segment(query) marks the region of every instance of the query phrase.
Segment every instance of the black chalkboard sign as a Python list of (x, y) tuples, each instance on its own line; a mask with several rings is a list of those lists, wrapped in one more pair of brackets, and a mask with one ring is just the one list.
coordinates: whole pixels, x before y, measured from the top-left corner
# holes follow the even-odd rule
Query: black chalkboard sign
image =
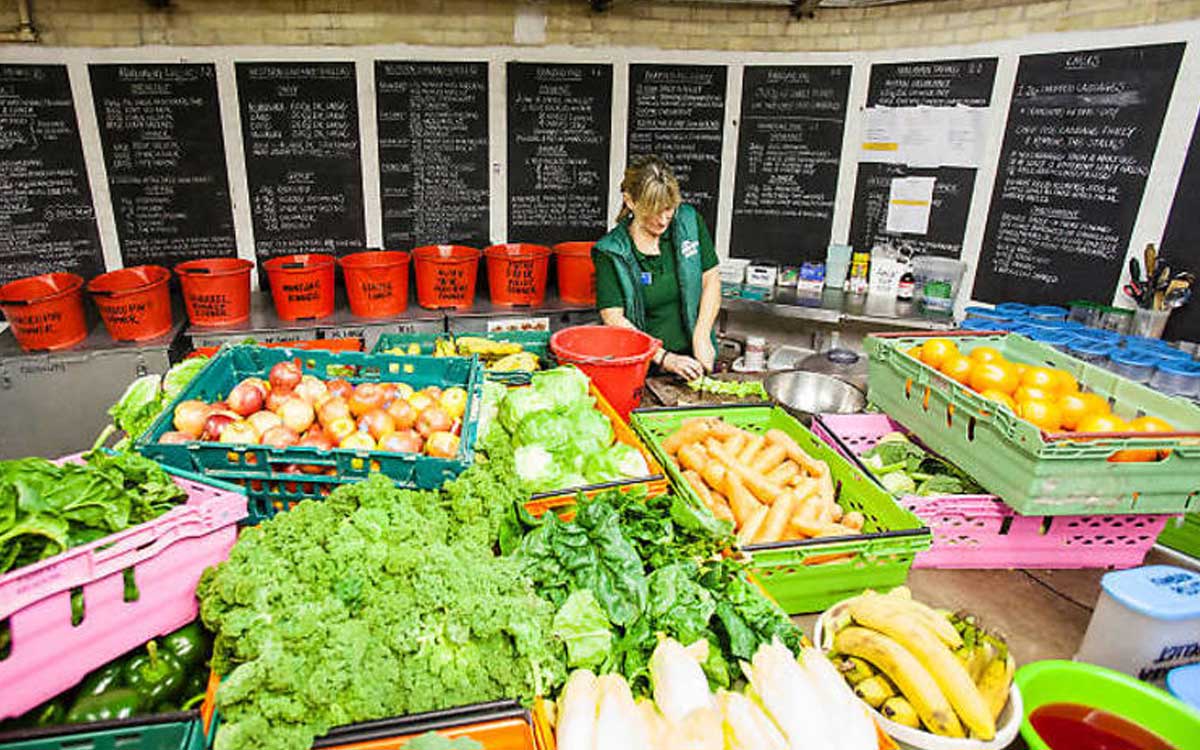
[[(858, 166), (849, 242), (855, 250), (869, 252), (876, 244), (885, 241), (906, 245), (916, 254), (926, 254), (954, 258), (960, 257), (975, 182), (976, 170), (971, 168), (944, 167), (934, 168), (911, 168), (904, 165), (862, 162)], [(889, 233), (886, 228), (887, 216), (892, 180), (906, 177), (935, 177), (933, 200), (930, 212), (928, 231), (922, 235)]]
[(599, 239), (608, 229), (609, 178), (612, 89), (612, 66), (608, 64), (554, 64), (509, 62), (507, 66), (508, 241), (546, 244)]
[(1013, 301), (1035, 304), (1063, 303), (1075, 299), (1110, 300), (1121, 273), (1166, 110), (1185, 45), (1181, 43), (1026, 56), (1020, 60), (973, 296), (987, 302)]
[(27, 276), (51, 272), (73, 272), (89, 278), (105, 270), (67, 69), (64, 65), (0, 64), (0, 192), (4, 197), (0, 204), (0, 284)]
[(664, 159), (671, 167), (679, 182), (684, 202), (694, 206), (705, 219), (711, 236), (715, 236), (720, 187), (720, 173), (724, 123), (727, 68), (723, 66), (633, 64), (630, 68), (627, 144), (627, 156), (654, 154)]
[(375, 61), (375, 73), (384, 246), (401, 250), (428, 244), (463, 244), (480, 247), (488, 244), (490, 234), (488, 126), (488, 63)]
[(730, 247), (732, 257), (768, 258), (795, 265), (805, 260), (824, 259), (829, 242), (842, 147), (848, 91), (852, 68), (848, 66), (746, 66), (744, 70)]
[[(1180, 270), (1187, 270), (1200, 275), (1200, 164), (1200, 119), (1193, 131), (1187, 155), (1177, 187), (1174, 200), (1160, 249)], [(1200, 342), (1200, 289), (1193, 289), (1194, 297), (1190, 302), (1171, 315), (1163, 338)]]
[(951, 107), (956, 106), (989, 107), (991, 99), (998, 59), (993, 57), (955, 60), (876, 64), (872, 64), (867, 99), (867, 107)]
[(365, 243), (356, 78), (354, 63), (320, 62), (257, 62), (236, 64), (239, 103), (256, 251), (259, 261), (289, 253), (321, 252), (341, 255), (363, 249)]
[(169, 267), (185, 260), (236, 255), (236, 245), (214, 64), (89, 64), (94, 104), (101, 137), (112, 204), (124, 265), (158, 264)]

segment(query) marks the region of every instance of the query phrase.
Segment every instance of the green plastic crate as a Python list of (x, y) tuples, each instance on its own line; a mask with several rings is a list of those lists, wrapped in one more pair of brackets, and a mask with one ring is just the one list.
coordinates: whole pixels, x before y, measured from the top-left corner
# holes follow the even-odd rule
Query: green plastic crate
[[(869, 356), (869, 400), (914, 433), (930, 449), (960, 467), (988, 490), (1023, 515), (1068, 515), (1134, 513), (1177, 513), (1200, 508), (1200, 407), (1162, 394), (1022, 336), (960, 333), (948, 336), (965, 352), (983, 344), (997, 348), (1010, 361), (1060, 368), (1074, 374), (1083, 388), (1109, 398), (1114, 413), (1126, 419), (1143, 414), (1165, 418), (1187, 437), (1138, 436), (1080, 440), (1047, 438), (1040, 429), (906, 354), (905, 350), (937, 335), (913, 334), (868, 337), (865, 343)], [(1170, 450), (1170, 456), (1158, 462), (1124, 463), (1107, 461), (1116, 451), (1130, 448)]]
[(86, 725), (67, 725), (44, 729), (19, 730), (0, 737), (0, 750), (205, 750), (206, 740), (199, 712), (193, 711), (102, 722)]
[(786, 612), (793, 614), (821, 611), (868, 588), (887, 589), (904, 584), (915, 555), (931, 546), (931, 533), (915, 515), (899, 506), (891, 496), (781, 408), (757, 405), (729, 405), (720, 407), (648, 409), (635, 410), (630, 421), (671, 477), (675, 491), (698, 506), (702, 504), (671, 457), (662, 449), (662, 441), (690, 417), (720, 417), (732, 425), (760, 434), (776, 427), (792, 437), (807, 454), (828, 464), (835, 484), (837, 502), (847, 511), (858, 510), (865, 516), (864, 534), (851, 537), (781, 542), (746, 546), (742, 550), (751, 560), (756, 577)]
[[(200, 475), (204, 481), (221, 480), (245, 487), (249, 500), (247, 524), (255, 524), (291, 507), (300, 500), (324, 497), (342, 484), (360, 481), (373, 473), (382, 472), (400, 486), (432, 490), (457, 476), (472, 463), (482, 395), (483, 370), (476, 358), (413, 357), (242, 346), (223, 348), (135, 443), (136, 451), (165, 465)], [(273, 364), (287, 360), (299, 361), (304, 373), (324, 379), (343, 377), (350, 382), (405, 382), (418, 389), (431, 385), (464, 387), (468, 396), (458, 455), (452, 459), (392, 452), (339, 449), (324, 451), (308, 446), (277, 449), (261, 445), (235, 445), (196, 441), (183, 444), (162, 445), (156, 441), (171, 428), (175, 405), (182, 400), (199, 399), (209, 403), (222, 399), (242, 379), (253, 376), (266, 378)], [(303, 466), (314, 473), (301, 472)]]
[[(542, 370), (555, 366), (549, 347), (550, 331), (499, 331), (492, 332), (465, 334), (459, 337), (485, 338), (494, 341), (520, 344), (524, 350), (537, 356)], [(448, 340), (456, 338), (453, 334), (441, 333), (386, 333), (381, 335), (372, 351), (378, 354), (385, 353), (390, 349), (401, 347), (407, 349), (412, 344), (418, 344), (421, 355), (433, 355), (436, 342), (440, 339)], [(524, 385), (530, 383), (532, 373), (528, 371), (512, 371), (500, 372), (485, 370), (485, 378), (510, 385)]]
[(1169, 519), (1163, 531), (1158, 538), (1158, 543), (1175, 550), (1191, 556), (1200, 560), (1200, 513), (1193, 513), (1174, 519)]

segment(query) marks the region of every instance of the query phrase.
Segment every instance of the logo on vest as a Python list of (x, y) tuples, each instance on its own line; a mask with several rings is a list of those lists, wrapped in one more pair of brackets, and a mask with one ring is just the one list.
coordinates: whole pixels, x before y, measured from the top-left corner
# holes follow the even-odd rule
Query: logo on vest
[(699, 244), (698, 240), (686, 240), (682, 242), (681, 251), (683, 257), (690, 258), (696, 255), (699, 251)]

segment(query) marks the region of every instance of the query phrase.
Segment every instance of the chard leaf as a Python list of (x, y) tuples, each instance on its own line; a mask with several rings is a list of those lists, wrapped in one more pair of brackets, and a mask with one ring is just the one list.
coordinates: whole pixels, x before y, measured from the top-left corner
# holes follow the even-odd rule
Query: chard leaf
[(599, 668), (611, 653), (612, 633), (609, 622), (592, 592), (586, 589), (578, 589), (572, 593), (556, 614), (553, 621), (553, 634), (565, 643), (568, 656), (568, 668)]

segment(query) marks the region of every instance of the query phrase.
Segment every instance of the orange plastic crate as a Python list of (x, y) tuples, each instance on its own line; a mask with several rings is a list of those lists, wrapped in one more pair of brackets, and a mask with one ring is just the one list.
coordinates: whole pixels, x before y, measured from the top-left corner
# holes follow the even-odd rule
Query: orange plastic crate
[[(363, 351), (363, 341), (358, 338), (352, 337), (350, 338), (337, 338), (317, 340), (303, 340), (258, 344), (256, 345), (273, 348), (280, 348), (284, 347), (307, 350), (321, 350), (333, 352)], [(215, 346), (197, 347), (189, 356), (200, 356), (213, 357), (220, 347)]]

